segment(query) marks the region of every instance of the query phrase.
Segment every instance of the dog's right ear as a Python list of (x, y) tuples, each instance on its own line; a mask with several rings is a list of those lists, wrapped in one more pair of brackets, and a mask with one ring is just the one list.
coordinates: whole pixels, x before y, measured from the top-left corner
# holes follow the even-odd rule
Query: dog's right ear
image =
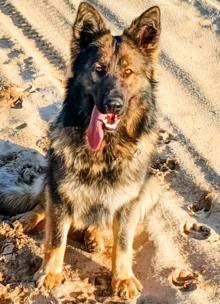
[(98, 33), (106, 29), (105, 23), (104, 22), (102, 18), (95, 8), (94, 8), (89, 4), (85, 2), (82, 2), (79, 6), (76, 18), (76, 20), (73, 27), (73, 41), (71, 42), (78, 44), (81, 48), (85, 47), (94, 40)]

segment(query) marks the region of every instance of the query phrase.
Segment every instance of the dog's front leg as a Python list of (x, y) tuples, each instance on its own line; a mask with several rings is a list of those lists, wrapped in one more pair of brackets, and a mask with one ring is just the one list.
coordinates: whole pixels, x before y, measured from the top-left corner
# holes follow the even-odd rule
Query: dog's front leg
[(133, 240), (137, 224), (140, 217), (140, 213), (139, 204), (135, 205), (132, 203), (122, 209), (117, 215), (114, 221), (113, 226), (113, 230), (114, 242), (113, 246), (112, 267), (113, 276), (112, 283), (112, 287), (115, 294), (125, 299), (139, 296), (142, 289), (142, 286), (136, 278), (133, 273), (132, 268), (132, 248)]
[(44, 286), (48, 289), (52, 288), (56, 285), (62, 283), (63, 279), (62, 272), (62, 268), (63, 262), (66, 246), (67, 236), (71, 223), (71, 219), (69, 215), (66, 207), (61, 201), (57, 201), (52, 203), (50, 197), (47, 202), (46, 209), (46, 225), (44, 258), (43, 263), (39, 270), (35, 273), (34, 278), (37, 282), (38, 287)]

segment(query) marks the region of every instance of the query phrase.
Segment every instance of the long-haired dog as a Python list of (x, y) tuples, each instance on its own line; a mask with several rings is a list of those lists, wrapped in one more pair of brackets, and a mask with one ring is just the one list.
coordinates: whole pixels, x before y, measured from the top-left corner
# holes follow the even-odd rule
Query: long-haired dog
[(61, 112), (52, 124), (50, 132), (51, 147), (48, 154), (49, 166), (46, 174), (36, 180), (32, 187), (22, 185), (12, 188), (2, 189), (0, 199), (0, 211), (10, 214), (26, 212), (21, 218), (24, 229), (29, 230), (46, 216), (45, 254), (42, 266), (34, 276), (38, 284), (50, 288), (63, 281), (62, 268), (68, 231), (72, 227), (85, 230), (85, 239), (91, 251), (101, 249), (103, 244), (100, 229), (113, 229), (112, 277), (112, 287), (115, 293), (124, 298), (137, 296), (142, 287), (132, 272), (132, 244), (137, 224), (145, 214), (148, 206), (158, 199), (157, 187), (149, 173), (149, 166), (157, 141), (155, 92), (157, 83), (158, 47), (160, 32), (160, 11), (158, 7), (153, 7), (144, 12), (140, 17), (134, 20), (121, 36), (112, 36), (99, 13), (89, 3), (81, 3), (75, 20), (71, 45), (71, 75), (68, 80), (65, 98)]

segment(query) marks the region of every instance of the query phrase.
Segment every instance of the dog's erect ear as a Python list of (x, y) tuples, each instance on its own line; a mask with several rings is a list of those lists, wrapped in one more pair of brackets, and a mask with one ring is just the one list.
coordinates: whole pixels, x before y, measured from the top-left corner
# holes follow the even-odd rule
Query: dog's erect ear
[(73, 39), (76, 43), (77, 41), (81, 47), (88, 45), (95, 37), (97, 33), (106, 29), (105, 23), (99, 13), (89, 4), (85, 2), (82, 2), (79, 6), (76, 18), (76, 20), (73, 27)]
[(133, 21), (131, 25), (125, 32), (131, 38), (134, 43), (144, 50), (150, 50), (157, 49), (160, 35), (161, 28), (160, 27), (160, 9), (156, 6), (151, 8), (146, 11), (139, 17)]

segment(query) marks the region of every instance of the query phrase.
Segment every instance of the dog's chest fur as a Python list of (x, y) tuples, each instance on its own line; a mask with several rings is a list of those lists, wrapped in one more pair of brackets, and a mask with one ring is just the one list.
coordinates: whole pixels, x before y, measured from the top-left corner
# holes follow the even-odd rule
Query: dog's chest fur
[(139, 142), (138, 147), (142, 153), (141, 158), (135, 158), (131, 156), (116, 160), (113, 159), (107, 163), (99, 156), (92, 158), (89, 153), (87, 147), (84, 146), (77, 150), (76, 140), (71, 132), (56, 129), (52, 135), (52, 146), (54, 153), (62, 163), (62, 165), (55, 166), (53, 162), (53, 169), (56, 173), (55, 177), (58, 183), (58, 191), (63, 200), (69, 205), (72, 212), (73, 221), (75, 228), (82, 229), (88, 226), (106, 226), (111, 225), (116, 212), (131, 201), (138, 198), (141, 188), (144, 184), (147, 170), (149, 163), (149, 156), (152, 152), (154, 148), (154, 142), (150, 143), (146, 152), (144, 140)]

